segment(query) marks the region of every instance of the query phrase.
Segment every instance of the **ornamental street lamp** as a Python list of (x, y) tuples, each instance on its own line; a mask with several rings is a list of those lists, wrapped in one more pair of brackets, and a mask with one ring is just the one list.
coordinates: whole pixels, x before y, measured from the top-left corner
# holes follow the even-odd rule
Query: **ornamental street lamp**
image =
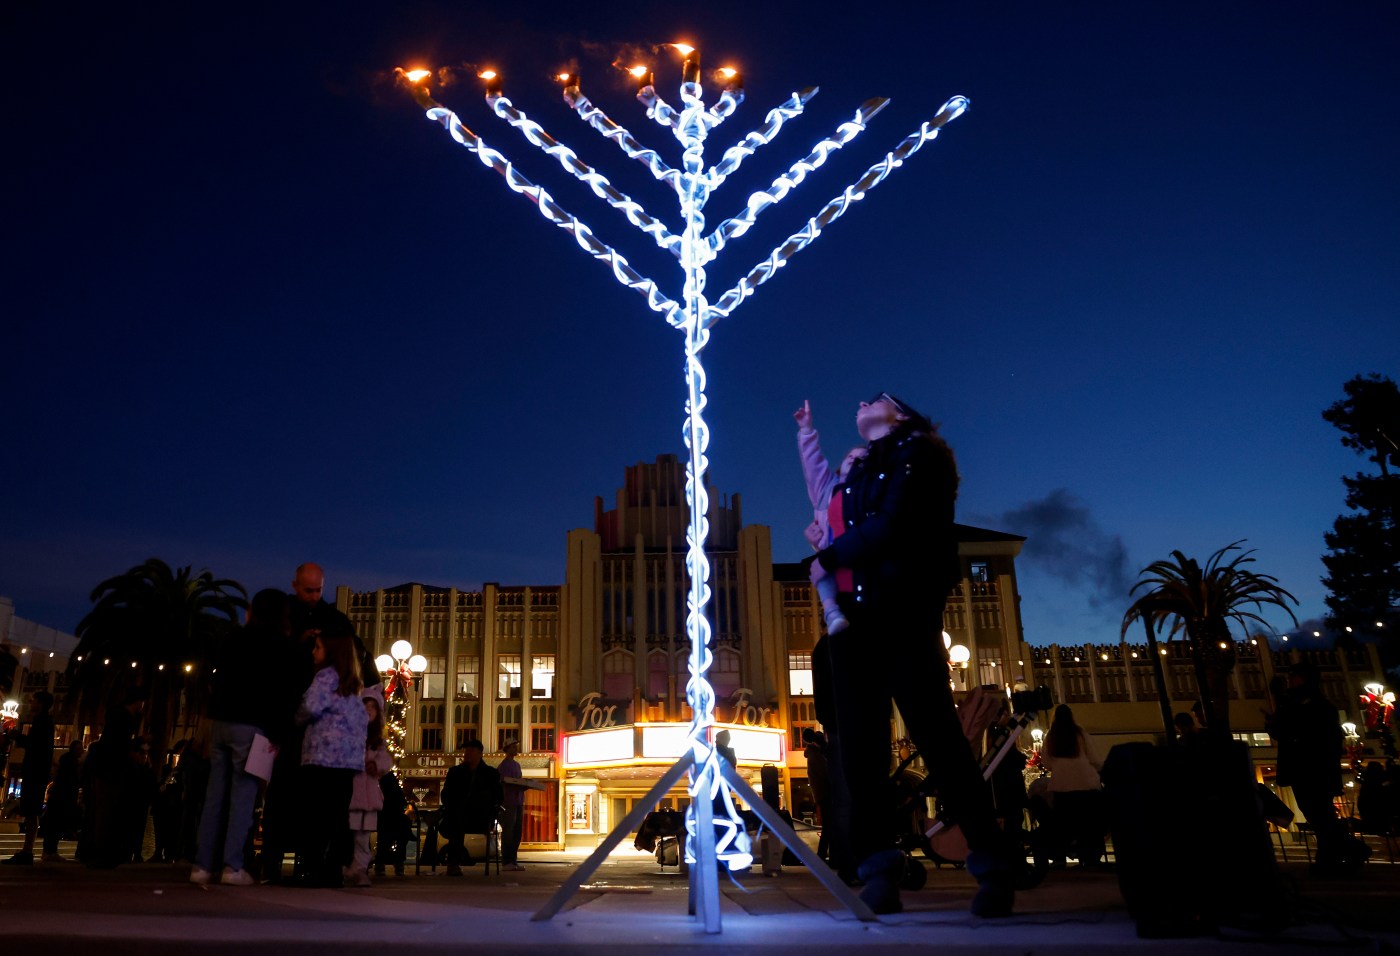
[(376, 667), (384, 677), (386, 742), (396, 762), (405, 756), (406, 718), (410, 705), (407, 691), (413, 687), (414, 679), (427, 670), (427, 659), (420, 654), (415, 654), (409, 641), (400, 639), (392, 645), (388, 654), (380, 655), (375, 661)]

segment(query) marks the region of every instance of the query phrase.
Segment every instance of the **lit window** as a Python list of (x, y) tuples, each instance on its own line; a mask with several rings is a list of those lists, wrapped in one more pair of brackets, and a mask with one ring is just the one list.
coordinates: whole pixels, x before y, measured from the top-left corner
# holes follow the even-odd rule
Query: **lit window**
[(811, 656), (809, 653), (789, 653), (789, 683), (791, 696), (812, 696), (814, 692), (814, 685)]
[(533, 659), (531, 697), (535, 699), (553, 699), (554, 693), (555, 655), (535, 655)]
[(519, 699), (521, 683), (521, 655), (500, 655), (497, 659), (497, 688), (496, 699), (501, 700)]

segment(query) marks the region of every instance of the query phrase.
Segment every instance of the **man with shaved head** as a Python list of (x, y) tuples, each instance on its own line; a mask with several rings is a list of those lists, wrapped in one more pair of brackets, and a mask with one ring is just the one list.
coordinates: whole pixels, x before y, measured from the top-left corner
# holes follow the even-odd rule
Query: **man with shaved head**
[(302, 728), (295, 726), (294, 716), (303, 695), (315, 676), (316, 668), (311, 656), (311, 649), (320, 633), (333, 631), (348, 632), (352, 635), (364, 686), (369, 688), (382, 682), (372, 659), (347, 616), (324, 599), (324, 572), (320, 565), (308, 561), (296, 567), (289, 604), (292, 644), (286, 665), (291, 671), (286, 698), (277, 705), (283, 717), (279, 727), (267, 734), (279, 748), (264, 803), (264, 852), (261, 864), (261, 876), (264, 882), (276, 883), (281, 881), (285, 849), (294, 845), (300, 824), (295, 818), (297, 779), (300, 768)]

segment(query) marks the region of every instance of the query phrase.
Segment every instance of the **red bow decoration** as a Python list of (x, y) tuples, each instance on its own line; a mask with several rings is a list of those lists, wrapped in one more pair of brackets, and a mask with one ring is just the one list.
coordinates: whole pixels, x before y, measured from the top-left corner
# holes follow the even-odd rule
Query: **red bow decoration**
[(386, 679), (385, 694), (386, 700), (402, 687), (405, 692), (413, 687), (413, 673), (405, 663), (394, 670), (385, 672)]

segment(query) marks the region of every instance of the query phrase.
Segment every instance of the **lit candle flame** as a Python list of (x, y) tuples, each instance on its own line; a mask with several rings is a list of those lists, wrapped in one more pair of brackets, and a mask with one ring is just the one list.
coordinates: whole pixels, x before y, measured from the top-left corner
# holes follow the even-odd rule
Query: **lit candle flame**
[(478, 73), (478, 77), (484, 80), (490, 81), (496, 79), (498, 75), (494, 70), (485, 70)]
[(639, 65), (632, 68), (628, 71), (634, 78), (641, 79), (645, 77), (648, 72), (648, 68), (643, 65)]
[(416, 84), (420, 83), (432, 75), (431, 71), (424, 69), (416, 69), (408, 71), (401, 71), (403, 76), (411, 83)]
[(568, 83), (572, 78), (572, 74), (565, 72), (560, 72), (555, 77), (558, 82)]
[(731, 67), (723, 67), (718, 72), (721, 77), (727, 80), (731, 80), (738, 75), (738, 71)]
[(691, 55), (695, 50), (692, 46), (682, 43), (676, 43), (671, 45), (684, 56), (687, 57)]

